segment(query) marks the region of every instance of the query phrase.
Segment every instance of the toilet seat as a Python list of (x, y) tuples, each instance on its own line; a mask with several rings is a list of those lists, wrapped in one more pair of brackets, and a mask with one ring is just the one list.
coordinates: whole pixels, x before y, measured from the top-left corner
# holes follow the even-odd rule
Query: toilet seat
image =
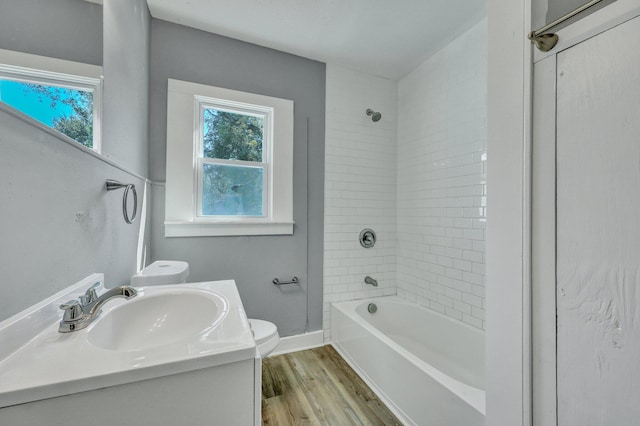
[(275, 324), (267, 321), (255, 319), (249, 319), (249, 321), (260, 355), (264, 358), (276, 348), (279, 342), (279, 336)]

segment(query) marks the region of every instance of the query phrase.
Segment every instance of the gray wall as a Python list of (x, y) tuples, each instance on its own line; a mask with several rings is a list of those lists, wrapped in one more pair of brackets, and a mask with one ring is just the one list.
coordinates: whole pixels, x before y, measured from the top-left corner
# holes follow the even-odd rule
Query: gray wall
[(104, 61), (103, 68), (104, 82), (103, 123), (107, 131), (103, 131), (103, 155), (144, 176), (148, 176), (148, 120), (149, 116), (148, 103), (150, 35), (150, 23), (151, 19), (145, 0), (109, 0), (104, 3)]
[(102, 6), (81, 0), (2, 0), (0, 7), (0, 48), (97, 65), (101, 65), (103, 59)]
[[(164, 239), (164, 186), (154, 184), (153, 191), (152, 253), (154, 258), (184, 259), (191, 263), (191, 281), (235, 278), (249, 315), (274, 321), (284, 336), (322, 328), (322, 255), (323, 233), (325, 64), (161, 21), (151, 20), (144, 1), (112, 0), (105, 10), (104, 60), (102, 53), (102, 11), (99, 6), (79, 0), (12, 0), (10, 5), (3, 4), (0, 16), (0, 48), (95, 64), (103, 64), (105, 77), (103, 149), (106, 156), (141, 175), (162, 182), (165, 176), (166, 126), (166, 84), (169, 77), (295, 100), (294, 184), (294, 236), (195, 238)], [(104, 179), (113, 178), (134, 182), (141, 191), (142, 181), (8, 113), (2, 112), (0, 124), (0, 206), (2, 272), (3, 280), (0, 290), (0, 320), (93, 272), (106, 272), (109, 286), (125, 282), (136, 269), (135, 255), (139, 223), (126, 227), (120, 215), (118, 194), (103, 192)], [(303, 285), (279, 289), (270, 283), (274, 277), (286, 278), (299, 275)], [(151, 169), (147, 169), (148, 135), (152, 142), (149, 155)]]
[[(17, 312), (94, 272), (105, 272), (108, 287), (125, 283), (137, 269), (136, 254), (140, 221), (127, 226), (121, 217), (121, 193), (107, 193), (104, 188), (105, 179), (111, 178), (134, 183), (142, 199), (144, 185), (142, 180), (66, 141), (52, 131), (43, 129), (9, 107), (2, 107), (0, 114), (0, 207), (0, 321)], [(148, 62), (150, 17), (144, 1), (111, 0), (111, 7), (122, 8), (110, 15), (119, 19), (130, 12), (135, 18), (118, 24), (105, 34), (105, 45), (110, 46), (102, 59), (102, 7), (79, 0), (11, 0), (9, 5), (4, 0), (0, 17), (0, 48), (95, 64), (104, 64), (109, 73), (108, 81), (123, 82), (142, 102), (131, 102), (121, 96), (105, 96), (113, 109), (120, 108), (119, 115), (136, 117), (135, 126), (128, 122), (123, 125), (115, 115), (103, 127), (103, 134), (134, 134), (126, 142), (128, 151), (120, 155), (116, 146), (107, 149), (116, 160), (126, 158), (132, 150), (137, 156), (135, 162), (124, 164), (145, 175), (148, 163), (147, 114), (148, 67), (131, 75), (131, 68), (144, 67)], [(130, 79), (141, 87), (132, 89)]]
[(21, 119), (7, 112), (9, 107), (0, 106), (0, 150), (0, 260), (0, 321), (68, 286), (94, 272), (104, 272), (109, 285), (125, 283), (136, 269), (136, 252), (139, 222), (129, 226), (124, 223), (121, 212), (121, 193), (107, 193), (104, 187), (105, 179), (112, 178), (134, 183), (139, 188), (143, 187), (141, 181), (68, 143), (53, 134), (33, 125), (30, 119)]
[[(152, 254), (154, 259), (176, 259), (189, 261), (191, 268), (190, 281), (235, 278), (248, 315), (276, 322), (282, 336), (291, 335), (322, 328), (322, 257), (323, 235), (325, 64), (163, 21), (152, 19), (150, 103), (150, 173), (152, 181), (165, 181), (166, 150), (167, 79), (172, 78), (293, 100), (295, 105), (294, 154), (294, 219), (296, 223), (293, 236), (164, 238), (164, 185), (154, 185), (153, 195)], [(297, 274), (302, 280), (302, 285), (279, 288), (270, 283), (275, 276), (284, 279)]]

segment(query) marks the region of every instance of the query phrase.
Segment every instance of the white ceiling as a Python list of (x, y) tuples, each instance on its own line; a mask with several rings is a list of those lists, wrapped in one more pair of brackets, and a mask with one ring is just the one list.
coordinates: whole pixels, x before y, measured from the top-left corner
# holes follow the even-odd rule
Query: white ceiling
[(152, 16), (161, 19), (328, 63), (335, 63), (371, 74), (397, 80), (411, 71), (425, 59), (430, 56), (481, 19), (486, 13), (486, 0), (147, 0)]

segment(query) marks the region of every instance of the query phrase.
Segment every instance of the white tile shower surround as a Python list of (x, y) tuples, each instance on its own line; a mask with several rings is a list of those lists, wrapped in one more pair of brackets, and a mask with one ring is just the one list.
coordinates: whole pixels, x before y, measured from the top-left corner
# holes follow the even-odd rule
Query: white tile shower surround
[[(328, 64), (327, 69), (325, 189), (324, 293), (323, 325), (325, 341), (330, 341), (330, 302), (396, 294), (396, 136), (397, 82), (346, 69)], [(364, 228), (371, 228), (378, 234), (375, 247), (367, 249), (360, 246), (358, 239), (360, 231)], [(382, 113), (382, 119), (375, 123), (365, 113), (367, 107)], [(367, 274), (378, 280), (379, 287), (367, 286), (363, 280)]]
[(486, 18), (422, 64), (399, 82), (397, 193), (398, 246), (397, 259), (398, 295), (479, 328), (485, 329), (485, 232), (486, 208)]
[[(398, 83), (331, 65), (327, 66), (325, 197), (324, 324), (325, 341), (330, 341), (330, 302), (393, 294), (443, 313), (484, 330), (486, 182), (486, 32), (487, 21), (483, 20), (422, 64)], [(379, 235), (375, 249), (363, 249), (356, 239), (363, 227), (374, 228)], [(364, 113), (367, 107), (383, 113), (382, 121), (373, 124)], [(379, 280), (380, 288), (367, 287), (362, 281), (366, 274)]]

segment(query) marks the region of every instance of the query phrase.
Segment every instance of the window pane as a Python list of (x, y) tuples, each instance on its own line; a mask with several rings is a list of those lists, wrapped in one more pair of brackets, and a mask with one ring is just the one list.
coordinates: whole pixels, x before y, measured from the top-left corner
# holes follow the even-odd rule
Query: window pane
[(263, 187), (264, 171), (263, 167), (253, 167), (211, 164), (203, 164), (202, 216), (222, 215), (229, 216), (263, 216)]
[(89, 91), (8, 80), (0, 80), (0, 101), (4, 102), (48, 126), (70, 137), (85, 146), (93, 149), (93, 93)]
[(208, 108), (204, 110), (203, 153), (203, 158), (211, 158), (263, 162), (262, 152), (264, 121), (263, 117)]

